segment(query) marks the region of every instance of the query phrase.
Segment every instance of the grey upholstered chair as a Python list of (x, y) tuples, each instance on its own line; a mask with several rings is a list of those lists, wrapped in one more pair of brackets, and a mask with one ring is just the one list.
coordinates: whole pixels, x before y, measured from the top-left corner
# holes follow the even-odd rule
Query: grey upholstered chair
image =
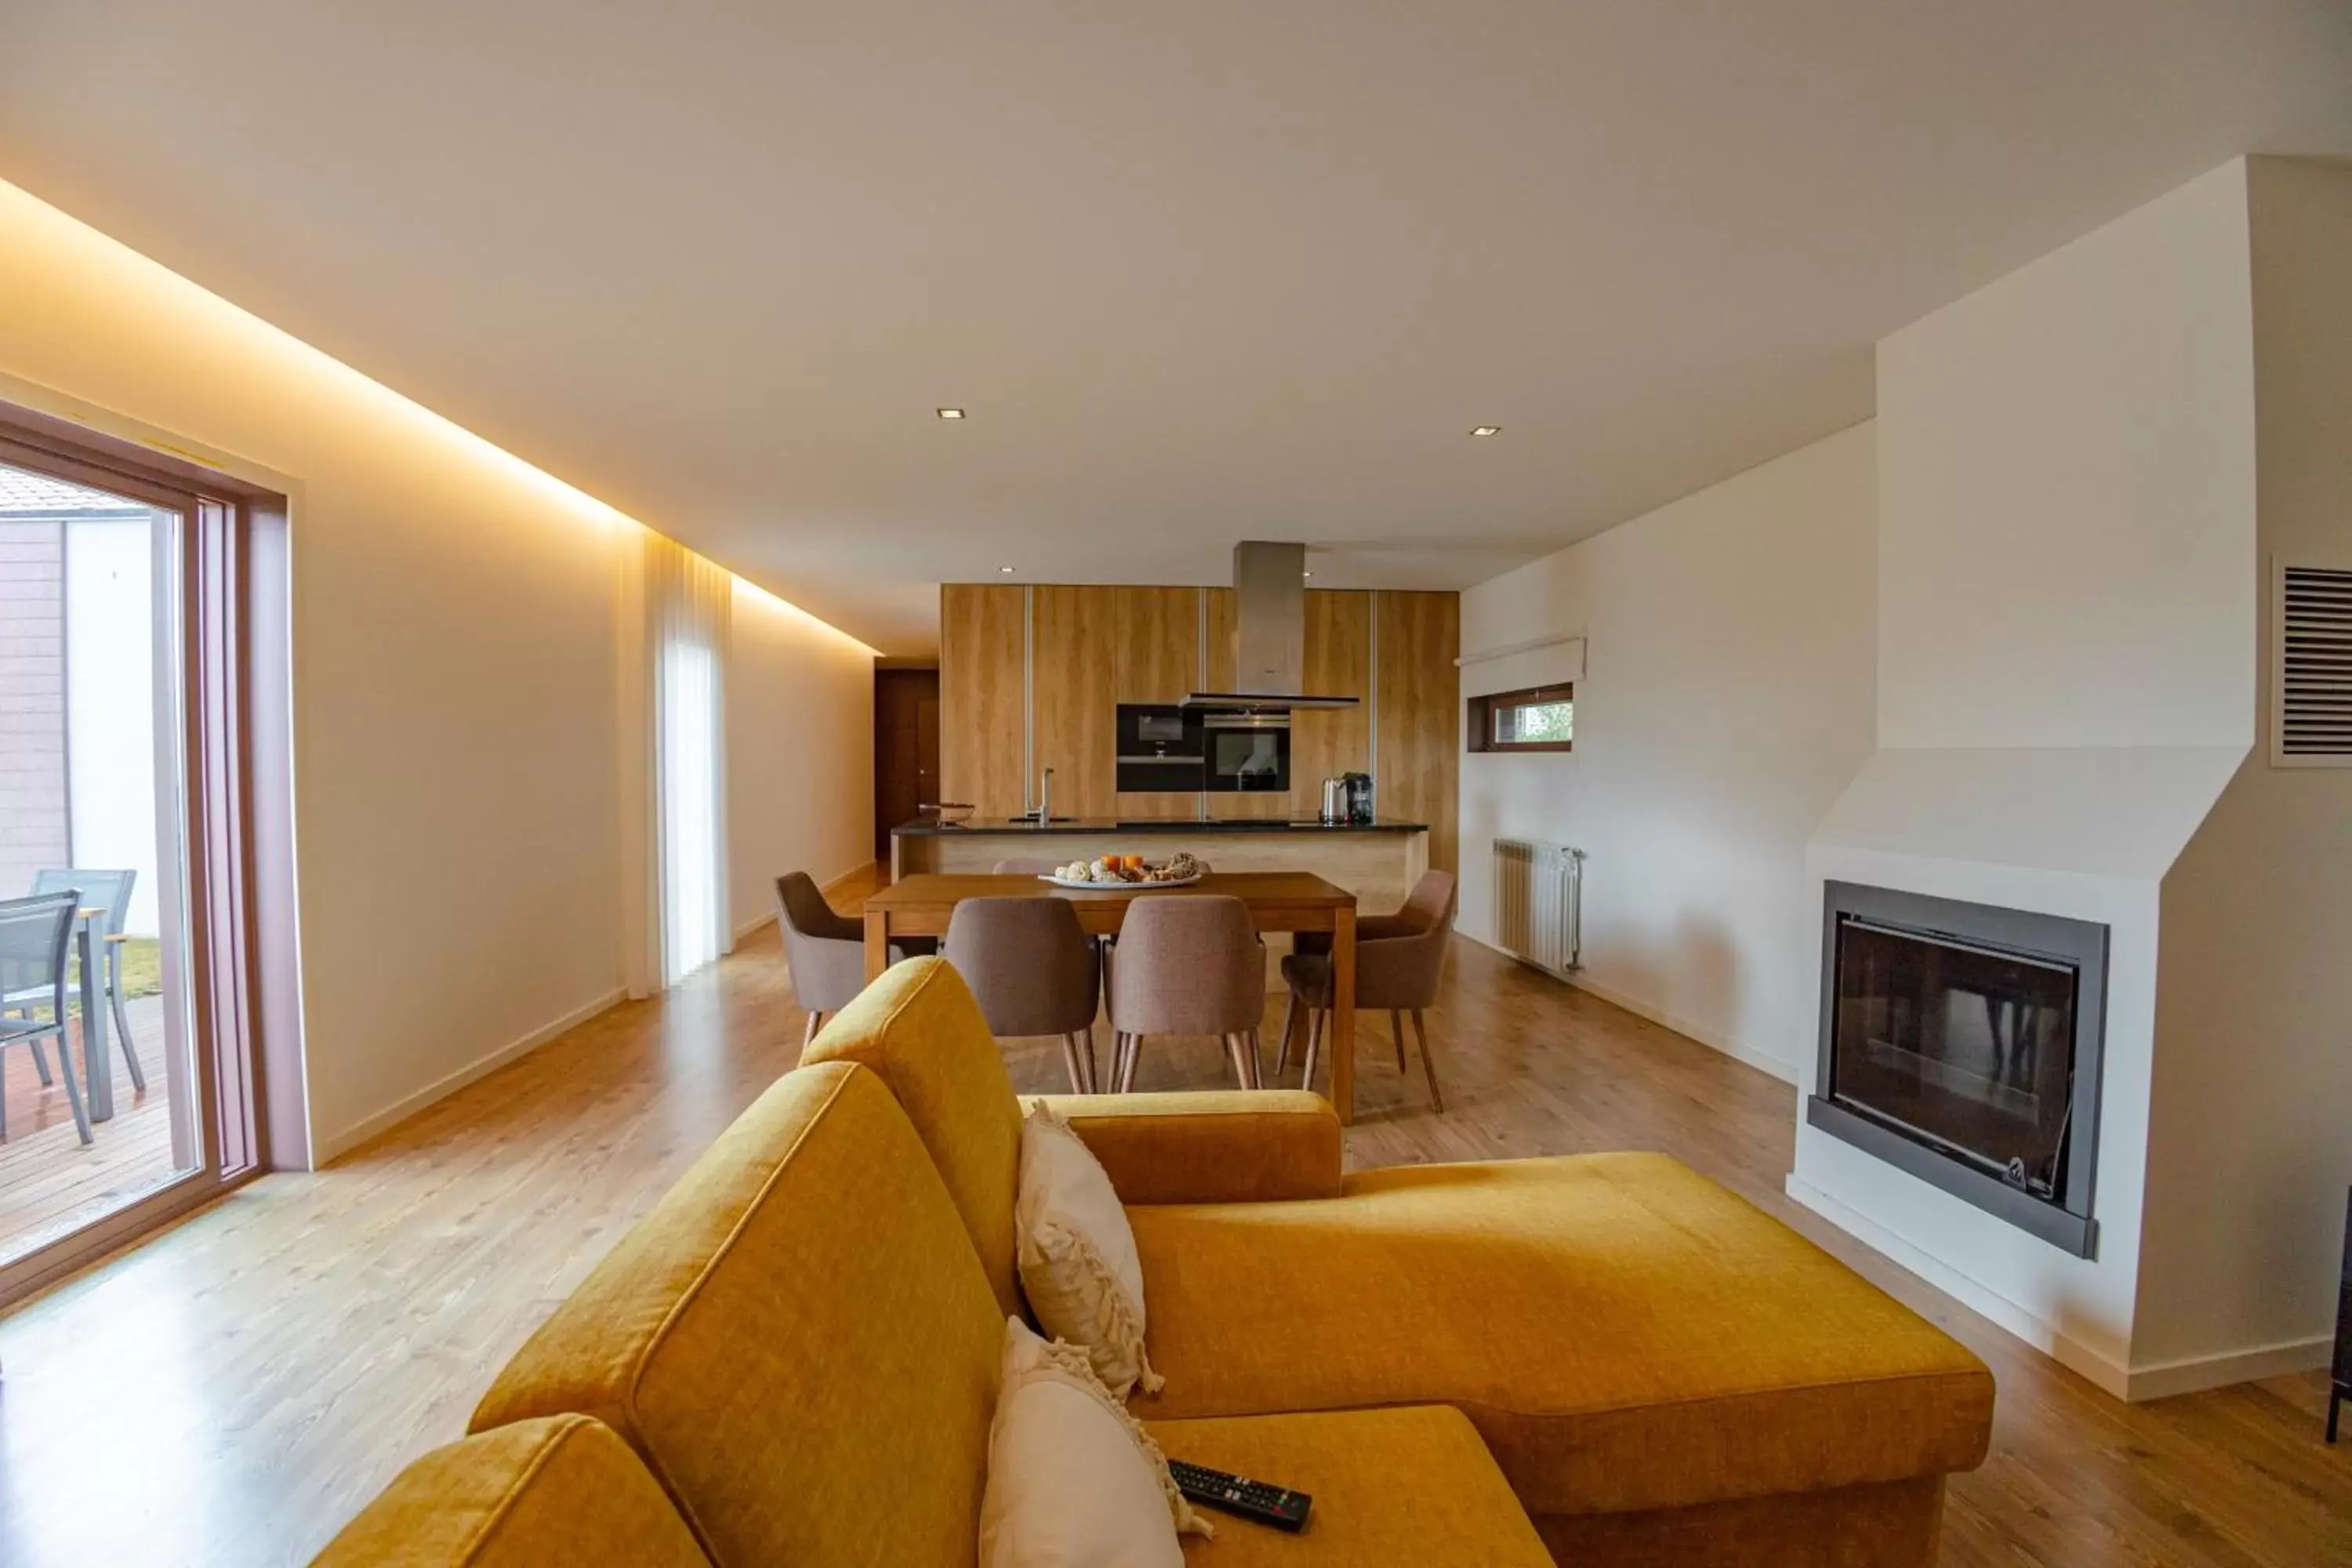
[(993, 1036), (1000, 1037), (1059, 1036), (1072, 1092), (1089, 1093), (1097, 1089), (1092, 1028), (1099, 1000), (1100, 973), (1096, 950), (1068, 900), (1044, 895), (965, 899), (956, 903), (940, 952), (971, 988)]
[[(1359, 923), (1354, 1005), (1360, 1010), (1388, 1010), (1399, 1071), (1407, 1070), (1403, 1016), (1410, 1013), (1420, 1047), (1423, 1069), (1434, 1110), (1444, 1109), (1427, 1036), (1424, 1009), (1433, 1005), (1458, 899), (1456, 878), (1449, 872), (1432, 870), (1423, 874), (1402, 909), (1393, 916), (1368, 918)], [(1282, 973), (1289, 990), (1276, 1070), (1277, 1077), (1286, 1068), (1297, 1011), (1303, 1003), (1307, 1015), (1307, 1035), (1302, 1087), (1312, 1088), (1325, 1016), (1330, 1005), (1330, 966), (1327, 942), (1305, 945), (1282, 962)]]
[(1015, 858), (997, 860), (992, 867), (992, 873), (998, 875), (1041, 875), (1053, 873), (1064, 863), (1039, 858)]
[[(69, 1026), (67, 982), (68, 950), (81, 901), (79, 890), (69, 889), (0, 902), (0, 988), (22, 1016), (0, 1016), (0, 1047), (22, 1042), (37, 1049), (40, 1039), (53, 1036), (58, 1042), (58, 1073), (62, 1076), (81, 1144), (93, 1143), (90, 1121), (76, 1076), (67, 1032)], [(82, 977), (84, 1010), (100, 1005), (91, 976)], [(5, 1101), (0, 1099), (0, 1139), (5, 1136)], [(29, 1015), (45, 1008), (47, 1020), (36, 1019)], [(0, 1084), (5, 1084), (5, 1062), (0, 1062)]]
[[(784, 950), (796, 999), (807, 1012), (803, 1049), (819, 1029), (825, 1016), (839, 1010), (864, 989), (864, 926), (859, 920), (835, 912), (812, 878), (797, 870), (775, 879), (775, 894)], [(891, 962), (932, 952), (936, 944), (929, 939), (902, 938), (890, 945)]]
[(1242, 1088), (1259, 1088), (1258, 1033), (1265, 1005), (1265, 952), (1244, 901), (1233, 897), (1160, 894), (1137, 897), (1125, 917), (1109, 967), (1109, 1014), (1114, 1034), (1114, 1085), (1120, 1093), (1132, 1089), (1143, 1037), (1154, 1034), (1211, 1034), (1222, 1037)]

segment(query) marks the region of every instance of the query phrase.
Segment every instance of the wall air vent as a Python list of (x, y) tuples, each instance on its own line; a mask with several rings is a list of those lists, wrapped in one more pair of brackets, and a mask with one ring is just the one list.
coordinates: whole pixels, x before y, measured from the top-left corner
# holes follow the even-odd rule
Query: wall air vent
[(2279, 766), (2352, 766), (2352, 571), (2280, 563), (2277, 573), (2275, 697), (2273, 762)]

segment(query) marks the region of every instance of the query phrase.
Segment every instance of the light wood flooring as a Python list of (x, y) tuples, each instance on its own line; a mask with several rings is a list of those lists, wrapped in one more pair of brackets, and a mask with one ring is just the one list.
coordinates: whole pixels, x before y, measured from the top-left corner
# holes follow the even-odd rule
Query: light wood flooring
[[(0, 1321), (0, 1562), (12, 1565), (301, 1563), (410, 1457), (460, 1434), (469, 1406), (520, 1341), (729, 1121), (795, 1058), (800, 1025), (771, 931), (663, 1000), (618, 1007), (425, 1112), (321, 1174), (269, 1176)], [(1431, 1115), (1418, 1073), (1399, 1077), (1381, 1017), (1366, 1024), (1359, 1083), (1365, 1114), (1349, 1139), (1355, 1164), (1644, 1147), (1670, 1151), (1814, 1237), (1971, 1345), (1993, 1365), (2000, 1388), (1992, 1458), (1950, 1489), (1946, 1564), (2303, 1566), (2352, 1561), (2352, 1450), (2320, 1446), (2321, 1380), (2298, 1376), (2132, 1407), (2118, 1404), (1784, 1200), (1796, 1110), (1788, 1086), (1583, 994), (1458, 942), (1432, 1024), (1450, 1112)], [(1214, 1085), (1226, 1071), (1219, 1047), (1202, 1040), (1148, 1051), (1141, 1086)], [(1015, 1080), (1026, 1090), (1059, 1088), (1059, 1053), (1042, 1044), (1013, 1049)]]
[[(0, 1074), (5, 1074), (5, 1140), (0, 1142), (0, 1259), (14, 1258), (124, 1205), (168, 1180), (173, 1173), (163, 1051), (164, 1028), (160, 997), (128, 1000), (126, 1007), (148, 1089), (135, 1089), (110, 1029), (108, 1046), (114, 1093), (115, 1116), (94, 1125), (92, 1144), (80, 1144), (63, 1083), (41, 1084), (29, 1047), (18, 1044), (0, 1052)], [(88, 1090), (82, 1054), (76, 1046), (77, 1076)], [(54, 1072), (56, 1041), (43, 1042)]]

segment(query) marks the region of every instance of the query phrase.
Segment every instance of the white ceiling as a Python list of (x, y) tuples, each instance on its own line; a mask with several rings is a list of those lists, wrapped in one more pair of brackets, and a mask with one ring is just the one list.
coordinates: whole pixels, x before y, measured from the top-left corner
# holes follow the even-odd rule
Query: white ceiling
[(894, 653), (928, 647), (940, 579), (1223, 581), (1238, 537), (1307, 540), (1318, 584), (1463, 586), (1870, 415), (1874, 338), (2242, 151), (2352, 154), (2352, 3), (2279, 0), (1647, 0), (1011, 4), (427, 0), (370, 6), (289, 0), (8, 0), (0, 8), (0, 174)]

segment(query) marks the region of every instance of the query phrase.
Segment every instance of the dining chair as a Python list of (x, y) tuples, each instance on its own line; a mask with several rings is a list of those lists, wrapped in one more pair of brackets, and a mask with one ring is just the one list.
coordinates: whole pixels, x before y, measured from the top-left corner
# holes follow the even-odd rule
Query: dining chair
[[(22, 1016), (0, 1016), (0, 1057), (7, 1046), (22, 1042), (36, 1047), (45, 1037), (58, 1040), (58, 1075), (63, 1078), (80, 1142), (86, 1147), (94, 1142), (89, 1115), (76, 1076), (68, 1040), (68, 950), (82, 902), (79, 889), (68, 889), (0, 902), (0, 993), (11, 998), (44, 994), (48, 1014), (47, 1022), (30, 1016), (33, 1007), (25, 1006)], [(5, 1139), (5, 1071), (0, 1071), (0, 1140)], [(99, 1005), (90, 976), (84, 976), (84, 1010)]]
[[(78, 889), (83, 906), (102, 911), (93, 922), (93, 935), (102, 954), (99, 962), (105, 994), (128, 1073), (136, 1089), (142, 1091), (147, 1088), (127, 1016), (122, 974), (123, 954), (128, 939), (124, 931), (137, 875), (136, 869), (46, 868), (37, 869), (30, 891), (37, 896)], [(37, 1042), (33, 1048), (36, 1068), (44, 1085), (52, 1081), (43, 1050)]]
[[(1360, 1011), (1388, 1011), (1399, 1072), (1408, 1071), (1403, 1018), (1409, 1013), (1419, 1042), (1424, 1076), (1435, 1110), (1444, 1111), (1443, 1100), (1428, 1040), (1424, 1010), (1433, 1005), (1458, 900), (1458, 882), (1452, 873), (1433, 869), (1423, 874), (1402, 908), (1394, 915), (1360, 921), (1356, 956), (1354, 1006)], [(1298, 1011), (1305, 1008), (1307, 1031), (1302, 1088), (1313, 1085), (1324, 1019), (1330, 1006), (1330, 960), (1327, 942), (1306, 945), (1282, 961), (1281, 971), (1289, 992), (1276, 1066), (1277, 1079), (1286, 1068)]]
[[(835, 912), (815, 882), (805, 872), (793, 871), (775, 878), (775, 893), (782, 939), (795, 997), (806, 1012), (803, 1048), (814, 1038), (826, 1016), (838, 1011), (863, 990), (865, 984), (864, 927), (861, 920)], [(928, 939), (902, 938), (890, 945), (891, 962), (932, 952), (936, 944)]]
[(992, 868), (994, 875), (1046, 875), (1056, 871), (1064, 862), (1040, 858), (1015, 858), (996, 860)]
[(1154, 1034), (1213, 1034), (1222, 1037), (1241, 1088), (1260, 1087), (1258, 1033), (1265, 1006), (1265, 952), (1244, 900), (1234, 897), (1153, 894), (1136, 897), (1126, 915), (1109, 964), (1109, 1016), (1114, 1033), (1113, 1079), (1118, 1092), (1131, 1091), (1144, 1037)]
[(1100, 995), (1100, 973), (1095, 947), (1068, 900), (1044, 895), (969, 898), (956, 903), (940, 952), (971, 988), (993, 1036), (1001, 1038), (1058, 1036), (1073, 1093), (1092, 1093), (1097, 1088), (1092, 1028)]

